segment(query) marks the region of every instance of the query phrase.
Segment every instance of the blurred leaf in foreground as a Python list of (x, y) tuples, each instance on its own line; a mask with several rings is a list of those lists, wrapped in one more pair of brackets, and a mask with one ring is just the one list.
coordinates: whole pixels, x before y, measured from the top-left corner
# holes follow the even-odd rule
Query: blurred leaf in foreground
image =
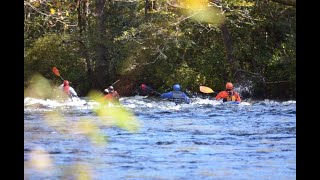
[(29, 162), (31, 166), (38, 170), (46, 170), (52, 165), (52, 161), (48, 154), (43, 148), (39, 147), (38, 147), (34, 149), (36, 150), (31, 151), (30, 156), (30, 158)]
[(182, 12), (187, 16), (190, 16), (191, 19), (198, 21), (207, 23), (218, 26), (219, 25), (223, 22), (225, 18), (220, 9), (211, 5), (210, 5), (208, 0), (183, 0), (183, 5), (186, 9)]
[(92, 100), (98, 101), (99, 102), (99, 106), (97, 106), (94, 110), (94, 111), (106, 125), (114, 125), (121, 128), (129, 131), (134, 132), (138, 130), (140, 125), (134, 114), (119, 104), (111, 105), (113, 104), (110, 105), (108, 101), (104, 99), (102, 95), (99, 94), (102, 94), (95, 91), (91, 91), (88, 96)]

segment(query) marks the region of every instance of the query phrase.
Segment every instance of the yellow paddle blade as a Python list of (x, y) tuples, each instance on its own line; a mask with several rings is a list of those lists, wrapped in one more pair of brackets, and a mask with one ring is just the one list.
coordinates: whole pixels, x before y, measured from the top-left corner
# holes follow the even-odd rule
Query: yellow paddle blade
[(214, 92), (211, 88), (204, 86), (200, 86), (200, 88), (199, 88), (201, 92), (206, 93), (213, 93)]

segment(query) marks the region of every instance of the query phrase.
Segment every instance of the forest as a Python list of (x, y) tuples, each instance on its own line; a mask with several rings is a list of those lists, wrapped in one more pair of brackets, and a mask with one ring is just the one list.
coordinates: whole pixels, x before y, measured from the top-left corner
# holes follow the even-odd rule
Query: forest
[(199, 92), (199, 86), (204, 85), (210, 87), (215, 91), (224, 90), (226, 82), (231, 81), (235, 86), (243, 89), (240, 93), (244, 98), (289, 100), (296, 99), (296, 0), (290, 0), (72, 0), (24, 0), (24, 86), (27, 87), (35, 74), (40, 74), (56, 85), (61, 84), (61, 80), (53, 74), (52, 67), (57, 67), (60, 71), (62, 77), (69, 80), (80, 96), (86, 96), (90, 90), (94, 89), (100, 91), (119, 80), (114, 86), (122, 97), (136, 95), (141, 83), (147, 84), (159, 92), (171, 90), (173, 84), (178, 83), (186, 90), (190, 92)]

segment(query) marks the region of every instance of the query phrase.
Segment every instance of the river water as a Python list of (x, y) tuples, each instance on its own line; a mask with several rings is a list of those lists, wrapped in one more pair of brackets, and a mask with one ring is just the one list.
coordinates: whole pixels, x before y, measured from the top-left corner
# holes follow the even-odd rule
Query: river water
[[(124, 109), (131, 114), (138, 124), (134, 130), (127, 129), (120, 125), (110, 125), (99, 123), (101, 118), (95, 110), (98, 103), (92, 100), (85, 99), (63, 102), (28, 98), (24, 99), (24, 155), (25, 179), (135, 179), (139, 180), (166, 179), (238, 179), (272, 179), (296, 179), (296, 101), (279, 102), (270, 100), (243, 102), (239, 104), (229, 104), (210, 99), (198, 98), (192, 98), (192, 104), (176, 105), (172, 102), (144, 96), (134, 96), (132, 97), (122, 97), (119, 104), (111, 107)], [(87, 122), (87, 131), (79, 130), (79, 122)], [(133, 118), (125, 114), (122, 118)], [(109, 120), (118, 117), (110, 115)], [(56, 114), (51, 117), (47, 114)]]

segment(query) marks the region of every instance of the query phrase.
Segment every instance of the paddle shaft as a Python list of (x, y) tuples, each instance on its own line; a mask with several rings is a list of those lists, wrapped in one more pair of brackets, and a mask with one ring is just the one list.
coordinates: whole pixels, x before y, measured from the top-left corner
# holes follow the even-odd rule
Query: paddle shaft
[(151, 91), (156, 93), (156, 94), (160, 95), (162, 94), (158, 92), (144, 84), (141, 85), (141, 86), (144, 91), (144, 87), (145, 88)]
[(65, 80), (60, 76), (58, 77), (60, 77), (63, 82)]
[(112, 84), (109, 86), (112, 86), (121, 80), (119, 79)]

